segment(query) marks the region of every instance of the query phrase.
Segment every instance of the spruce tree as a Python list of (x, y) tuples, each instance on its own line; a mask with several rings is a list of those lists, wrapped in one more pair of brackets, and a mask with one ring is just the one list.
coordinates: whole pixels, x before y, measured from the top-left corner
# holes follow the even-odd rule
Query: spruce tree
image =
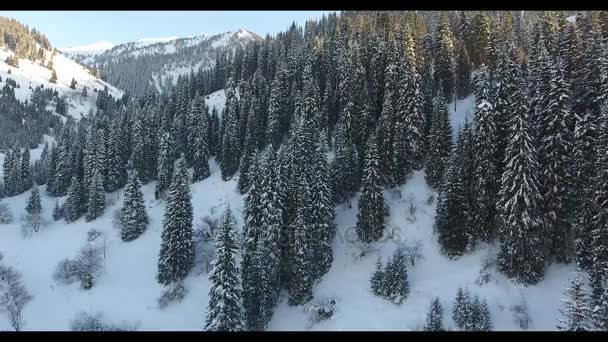
[(589, 331), (590, 329), (589, 323), (590, 313), (589, 300), (581, 273), (577, 271), (570, 280), (570, 287), (565, 290), (564, 294), (566, 298), (562, 299), (563, 306), (560, 310), (561, 316), (557, 328), (562, 331)]
[(136, 171), (134, 170), (130, 176), (124, 193), (123, 205), (120, 211), (121, 235), (121, 239), (126, 242), (132, 241), (136, 239), (146, 231), (149, 221), (145, 206), (143, 195), (141, 191), (141, 186), (142, 186)]
[(209, 121), (205, 105), (202, 99), (198, 97), (198, 101), (195, 99), (192, 110), (195, 116), (192, 120), (194, 121), (194, 127), (191, 131), (192, 136), (188, 137), (193, 145), (192, 147), (193, 151), (193, 176), (192, 182), (197, 182), (207, 178), (210, 174), (208, 161), (210, 154)]
[(446, 99), (452, 99), (454, 92), (455, 81), (454, 64), (454, 48), (448, 21), (447, 16), (443, 15), (441, 19), (439, 39), (439, 46), (435, 61), (435, 79), (441, 92)]
[(384, 200), (380, 180), (378, 160), (378, 152), (375, 134), (371, 135), (368, 141), (365, 162), (364, 176), (362, 182), (362, 195), (358, 202), (359, 208), (357, 219), (356, 231), (359, 239), (364, 242), (373, 242), (379, 240), (382, 236), (384, 232)]
[(155, 197), (157, 200), (165, 197), (165, 191), (170, 187), (172, 174), (174, 174), (173, 166), (174, 164), (174, 149), (175, 141), (171, 132), (164, 132), (161, 137), (159, 149), (158, 166), (158, 179), (155, 190)]
[(352, 140), (348, 135), (347, 123), (343, 121), (338, 122), (336, 137), (335, 157), (331, 165), (332, 189), (334, 196), (334, 200), (338, 203), (347, 200), (355, 194), (359, 188), (360, 180), (358, 175), (359, 157), (357, 150)]
[(407, 273), (407, 264), (406, 257), (402, 249), (400, 248), (396, 250), (391, 259), (387, 264), (385, 269), (383, 278), (385, 286), (384, 288), (385, 292), (385, 298), (396, 304), (401, 304), (408, 296), (410, 291)]
[(435, 189), (439, 188), (444, 176), (449, 157), (452, 144), (452, 133), (449, 118), (449, 114), (445, 102), (444, 97), (440, 95), (437, 99), (434, 109), (430, 127), (428, 149), (428, 157), (425, 168), (425, 178), (427, 183), (430, 187)]
[(33, 182), (31, 171), (30, 157), (30, 153), (29, 148), (25, 147), (23, 152), (21, 156), (20, 175), (20, 186), (19, 193), (25, 192), (32, 188)]
[(458, 99), (463, 99), (468, 96), (471, 92), (471, 64), (469, 58), (469, 54), (467, 49), (464, 43), (460, 43), (459, 45), (455, 71), (456, 75), (456, 91)]
[(189, 180), (186, 162), (183, 155), (178, 161), (169, 190), (167, 198), (167, 202), (163, 222), (163, 231), (161, 237), (162, 241), (159, 258), (157, 279), (159, 283), (165, 285), (178, 282), (184, 279), (194, 264), (194, 247), (192, 237), (192, 215), (193, 215), (189, 185)]
[(247, 192), (252, 182), (252, 178), (257, 172), (256, 168), (258, 167), (257, 162), (257, 151), (255, 150), (250, 153), (245, 154), (241, 159), (240, 168), (241, 170), (237, 184), (237, 190), (242, 194)]
[(31, 189), (30, 196), (29, 196), (26, 207), (26, 212), (33, 215), (38, 214), (40, 214), (42, 209), (41, 204), (39, 191), (37, 186), (36, 186)]
[(370, 280), (370, 286), (373, 294), (377, 296), (384, 296), (385, 294), (384, 288), (385, 284), (384, 283), (384, 266), (380, 257), (377, 258), (375, 270)]
[(64, 217), (66, 222), (70, 223), (75, 221), (82, 216), (84, 210), (85, 204), (84, 192), (81, 183), (76, 175), (72, 176), (72, 181), (67, 193), (67, 197), (64, 204)]
[(572, 181), (571, 166), (573, 136), (569, 122), (571, 115), (569, 108), (569, 86), (557, 70), (553, 69), (551, 73), (552, 77), (547, 95), (544, 100), (543, 125), (544, 129), (539, 156), (539, 165), (542, 171), (540, 182), (541, 195), (543, 199), (544, 223), (547, 233), (546, 238), (552, 242), (549, 249), (550, 255), (554, 257), (557, 262), (569, 262), (573, 253), (572, 248), (571, 196)]
[(216, 246), (216, 255), (210, 277), (212, 283), (212, 287), (209, 291), (209, 303), (207, 313), (205, 329), (209, 331), (240, 331), (244, 330), (243, 306), (242, 302), (240, 274), (236, 259), (238, 251), (238, 246), (235, 234), (236, 222), (231, 210), (229, 206), (225, 209), (223, 221), (217, 241)]
[(56, 83), (57, 81), (57, 74), (55, 70), (53, 69), (52, 68), (52, 73), (50, 79), (50, 83)]
[(294, 241), (291, 247), (290, 254), (290, 281), (288, 289), (290, 305), (301, 305), (310, 301), (313, 296), (312, 291), (312, 287), (314, 279), (311, 254), (311, 246), (312, 240), (309, 232), (311, 227), (310, 218), (311, 209), (310, 200), (310, 191), (308, 183), (303, 175), (301, 176), (298, 185), (298, 208), (294, 219), (290, 226), (290, 230), (294, 233)]
[(426, 331), (444, 331), (443, 324), (443, 309), (439, 300), (439, 297), (436, 297), (431, 301), (431, 305), (428, 312), (424, 329)]
[(509, 144), (506, 153), (506, 163), (505, 170), (502, 176), (499, 205), (502, 224), (499, 232), (501, 245), (498, 261), (500, 270), (510, 278), (525, 284), (535, 284), (544, 277), (545, 257), (542, 226), (540, 216), (538, 178), (538, 166), (536, 150), (532, 144), (528, 111), (523, 93), (519, 89), (512, 100), (516, 110), (511, 121), (511, 132)]
[(480, 232), (479, 237), (484, 241), (494, 241), (498, 227), (498, 218), (496, 208), (500, 186), (500, 177), (497, 158), (497, 139), (494, 107), (491, 101), (489, 73), (485, 65), (478, 73), (475, 79), (475, 95), (476, 105), (474, 110), (475, 128), (475, 145), (474, 149), (477, 156), (475, 166), (474, 176), (477, 181), (474, 189), (476, 202), (474, 214), (474, 225)]
[(86, 206), (87, 210), (85, 218), (87, 222), (94, 220), (102, 215), (104, 211), (105, 207), (105, 193), (103, 185), (103, 181), (102, 176), (99, 170), (94, 170), (88, 192), (88, 200)]

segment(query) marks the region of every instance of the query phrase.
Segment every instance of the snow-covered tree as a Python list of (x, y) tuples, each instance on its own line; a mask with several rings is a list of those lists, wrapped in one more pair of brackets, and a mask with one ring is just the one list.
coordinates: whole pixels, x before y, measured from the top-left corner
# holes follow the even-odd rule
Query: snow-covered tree
[(364, 176), (362, 182), (362, 194), (358, 203), (359, 207), (356, 230), (359, 239), (364, 242), (371, 242), (379, 240), (382, 236), (384, 232), (384, 218), (385, 216), (384, 199), (380, 182), (378, 159), (378, 153), (375, 134), (372, 134), (368, 141), (365, 162)]
[(435, 297), (431, 302), (431, 305), (428, 312), (424, 329), (426, 331), (444, 331), (443, 324), (443, 309), (439, 300), (439, 297)]
[(238, 246), (235, 234), (236, 222), (231, 210), (228, 206), (224, 213), (223, 223), (220, 230), (216, 245), (216, 255), (210, 277), (212, 284), (209, 293), (209, 302), (205, 329), (209, 331), (240, 331), (244, 330), (244, 322), (240, 274), (236, 259), (238, 251)]
[(192, 222), (193, 212), (190, 193), (188, 172), (186, 162), (183, 155), (178, 161), (169, 190), (167, 198), (167, 202), (163, 222), (162, 240), (159, 258), (157, 279), (160, 284), (167, 285), (173, 282), (178, 282), (184, 279), (194, 264), (194, 247), (192, 237)]
[(446, 170), (452, 144), (452, 133), (449, 118), (449, 114), (446, 106), (444, 97), (440, 95), (436, 100), (431, 123), (428, 141), (428, 157), (425, 168), (425, 178), (429, 186), (436, 189), (440, 187)]
[(566, 298), (562, 299), (563, 307), (560, 309), (561, 317), (557, 326), (558, 329), (564, 331), (586, 331), (590, 330), (589, 322), (591, 311), (589, 305), (589, 299), (583, 277), (579, 270), (577, 271), (570, 280), (570, 287), (565, 290), (564, 294)]
[(130, 176), (124, 193), (123, 205), (120, 210), (121, 239), (126, 242), (134, 240), (144, 233), (149, 222), (148, 216), (145, 208), (145, 204), (141, 190), (141, 183), (135, 169)]
[(105, 193), (103, 185), (103, 179), (101, 174), (99, 170), (94, 170), (93, 176), (90, 183), (88, 193), (88, 200), (86, 206), (87, 210), (86, 215), (86, 221), (90, 221), (94, 220), (103, 214), (105, 206)]

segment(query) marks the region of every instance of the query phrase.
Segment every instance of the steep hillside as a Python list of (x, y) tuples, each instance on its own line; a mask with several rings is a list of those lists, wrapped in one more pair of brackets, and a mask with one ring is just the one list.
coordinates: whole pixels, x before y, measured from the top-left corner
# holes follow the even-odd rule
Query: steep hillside
[(231, 49), (261, 39), (258, 35), (249, 31), (242, 29), (236, 32), (228, 32), (216, 34), (182, 38), (175, 37), (143, 39), (133, 42), (117, 45), (101, 53), (97, 50), (93, 53), (85, 48), (74, 48), (60, 49), (74, 59), (84, 64), (98, 68), (105, 80), (111, 83), (133, 95), (142, 95), (148, 92), (165, 92), (175, 84), (179, 76), (201, 69), (207, 69), (214, 64), (217, 52), (221, 49)]

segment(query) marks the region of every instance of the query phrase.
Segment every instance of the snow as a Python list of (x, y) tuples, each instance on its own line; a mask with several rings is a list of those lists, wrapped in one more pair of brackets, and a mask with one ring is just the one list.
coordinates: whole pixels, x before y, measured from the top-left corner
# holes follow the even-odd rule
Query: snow
[(218, 116), (221, 116), (221, 113), (225, 107), (226, 97), (224, 89), (222, 89), (217, 91), (206, 96), (205, 97), (205, 103), (208, 107), (210, 114), (214, 106), (217, 110), (218, 114)]
[(448, 108), (453, 136), (454, 141), (456, 141), (458, 134), (459, 128), (463, 126), (466, 120), (468, 120), (469, 124), (473, 124), (473, 112), (475, 104), (475, 98), (473, 94), (472, 94), (467, 97), (463, 99), (456, 102), (456, 110), (454, 107), (454, 102), (450, 102), (448, 105)]
[[(15, 95), (17, 99), (21, 101), (30, 100), (33, 90), (38, 86), (42, 85), (46, 89), (50, 88), (58, 91), (60, 96), (67, 95), (68, 114), (72, 115), (75, 119), (79, 119), (83, 114), (88, 114), (91, 110), (95, 111), (97, 95), (93, 89), (102, 90), (107, 86), (111, 95), (118, 99), (123, 96), (123, 92), (107, 83), (90, 75), (88, 71), (83, 67), (60, 53), (57, 53), (53, 61), (53, 66), (57, 74), (58, 79), (56, 84), (50, 83), (52, 71), (41, 65), (39, 60), (33, 62), (24, 58), (19, 60), (19, 68), (15, 68), (6, 64), (6, 58), (13, 53), (5, 49), (0, 49), (0, 75), (3, 80), (10, 78), (15, 80), (20, 87), (15, 89)], [(88, 92), (88, 98), (82, 98), (81, 94), (83, 86), (87, 86)], [(71, 89), (70, 86), (72, 78), (76, 79), (77, 85), (76, 89)], [(46, 51), (47, 58), (43, 64), (47, 64), (52, 52)], [(7, 74), (10, 68), (12, 74)]]
[(565, 19), (571, 23), (575, 23), (576, 21), (576, 15), (573, 15), (568, 17)]
[[(389, 189), (383, 192), (391, 214), (385, 223), (393, 238), (383, 238), (366, 256), (360, 257), (355, 230), (358, 198), (336, 207), (337, 233), (333, 243), (334, 259), (331, 269), (314, 286), (314, 304), (330, 297), (336, 299), (335, 316), (309, 328), (306, 307), (289, 307), (284, 296), (275, 309), (269, 330), (413, 330), (423, 326), (432, 297), (438, 296), (444, 310), (444, 326), (455, 330), (455, 324), (451, 317), (452, 303), (459, 287), (468, 287), (472, 293), (487, 299), (495, 330), (520, 330), (509, 308), (525, 298), (531, 318), (530, 330), (556, 330), (560, 300), (574, 266), (555, 264), (548, 269), (544, 280), (535, 286), (525, 287), (514, 284), (492, 268), (490, 282), (482, 286), (475, 284), (482, 263), (489, 253), (496, 253), (498, 245), (482, 245), (474, 252), (457, 260), (451, 260), (440, 254), (437, 240), (433, 233), (437, 194), (426, 186), (423, 171), (418, 171), (400, 188), (401, 198)], [(127, 243), (122, 242), (117, 229), (112, 226), (112, 216), (122, 203), (122, 190), (107, 195), (105, 213), (100, 219), (87, 223), (82, 219), (69, 225), (62, 221), (53, 222), (51, 216), (55, 200), (46, 196), (45, 187), (41, 187), (43, 215), (50, 223), (31, 238), (22, 239), (18, 222), (0, 226), (0, 250), (4, 255), (4, 263), (15, 267), (22, 272), (25, 285), (35, 298), (24, 308), (25, 330), (66, 330), (79, 311), (102, 311), (111, 322), (127, 321), (137, 323), (138, 330), (201, 330), (207, 310), (210, 282), (207, 274), (190, 274), (184, 282), (188, 292), (184, 300), (161, 310), (156, 302), (162, 290), (155, 278), (160, 247), (164, 203), (154, 200), (155, 181), (142, 188), (150, 222), (148, 229), (138, 240)], [(369, 281), (379, 254), (386, 261), (399, 244), (422, 242), (423, 259), (407, 269), (411, 293), (404, 303), (398, 306), (373, 295), (369, 288)], [(81, 290), (78, 284), (60, 285), (53, 282), (52, 275), (58, 262), (65, 258), (72, 258), (85, 243), (87, 231), (93, 227), (105, 235), (105, 270), (90, 291)], [(192, 199), (195, 226), (213, 207), (219, 216), (228, 203), (233, 208), (239, 231), (242, 226), (243, 196), (236, 191), (236, 177), (224, 182), (217, 164), (213, 158), (210, 162), (211, 177), (191, 185)], [(470, 97), (457, 103), (457, 110), (450, 112), (453, 126), (461, 123), (470, 113), (474, 100)], [(8, 204), (16, 218), (24, 211), (27, 193), (1, 200)], [(221, 90), (208, 96), (206, 105), (222, 107), (226, 94)], [(411, 193), (417, 208), (414, 221), (408, 221), (408, 199)], [(0, 313), (0, 329), (10, 329), (8, 322)], [(426, 203), (430, 196), (435, 197), (431, 204)]]
[(112, 48), (116, 45), (114, 43), (106, 41), (102, 41), (95, 43), (91, 44), (82, 46), (71, 47), (65, 48), (58, 48), (59, 51), (69, 54), (90, 55), (94, 55), (102, 53)]

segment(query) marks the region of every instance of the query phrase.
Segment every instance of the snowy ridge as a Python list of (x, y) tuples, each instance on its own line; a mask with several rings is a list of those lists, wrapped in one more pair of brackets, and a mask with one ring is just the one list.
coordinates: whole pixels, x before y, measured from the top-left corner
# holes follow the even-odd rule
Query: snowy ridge
[(58, 50), (69, 55), (94, 55), (102, 53), (112, 48), (116, 45), (110, 42), (102, 41), (104, 42), (99, 42), (88, 45), (74, 47), (64, 48), (58, 48)]
[[(27, 59), (20, 59), (18, 68), (10, 66), (6, 63), (6, 58), (15, 54), (5, 49), (0, 49), (0, 75), (4, 81), (8, 78), (14, 79), (20, 88), (15, 88), (15, 97), (21, 101), (29, 101), (34, 89), (38, 86), (42, 86), (46, 89), (58, 90), (59, 96), (66, 95), (68, 106), (67, 113), (77, 119), (92, 110), (96, 112), (96, 104), (97, 94), (94, 90), (100, 91), (107, 87), (111, 95), (117, 99), (123, 97), (123, 92), (108, 83), (94, 77), (82, 66), (58, 52), (53, 59), (53, 66), (57, 75), (57, 80), (55, 84), (50, 82), (52, 71), (45, 66), (51, 58), (51, 52), (47, 50), (44, 66), (40, 60), (33, 62)], [(84, 85), (88, 91), (88, 95), (85, 99), (81, 95)], [(70, 89), (72, 77), (77, 82), (76, 89)], [(7, 74), (10, 69), (11, 74)]]

